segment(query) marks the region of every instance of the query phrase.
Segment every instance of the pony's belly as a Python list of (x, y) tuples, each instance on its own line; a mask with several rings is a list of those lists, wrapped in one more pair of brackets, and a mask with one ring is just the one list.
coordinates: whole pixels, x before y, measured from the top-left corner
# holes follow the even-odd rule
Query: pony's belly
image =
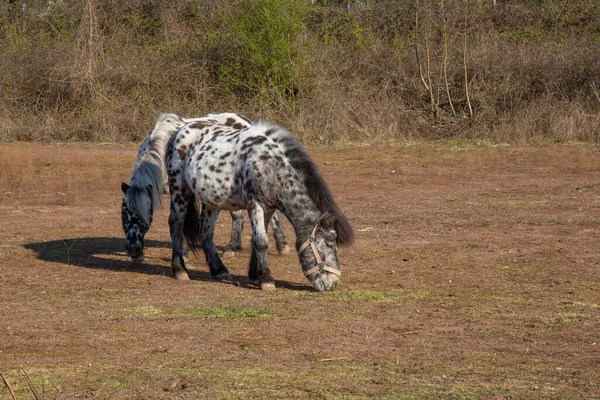
[(190, 186), (196, 197), (202, 203), (216, 208), (228, 210), (237, 210), (245, 207), (240, 192), (222, 179), (208, 178), (201, 176), (191, 180), (190, 182)]
[(210, 189), (206, 190), (199, 189), (194, 191), (197, 198), (201, 203), (208, 205), (212, 207), (224, 210), (230, 210), (232, 211), (241, 209), (245, 207), (242, 200), (240, 196), (230, 195), (225, 197), (221, 197), (218, 195), (210, 195)]
[[(198, 199), (203, 203), (219, 209), (234, 210), (245, 208), (245, 203), (241, 194), (241, 188), (234, 185), (234, 171), (230, 162), (222, 157), (209, 155), (205, 151), (203, 156), (200, 160), (189, 161), (186, 168), (186, 181)], [(193, 160), (195, 157), (189, 157)]]

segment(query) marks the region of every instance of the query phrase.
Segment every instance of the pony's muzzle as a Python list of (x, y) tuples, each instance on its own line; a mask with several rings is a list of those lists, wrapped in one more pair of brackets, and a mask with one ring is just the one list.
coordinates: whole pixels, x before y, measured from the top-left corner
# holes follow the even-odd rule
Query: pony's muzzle
[(314, 289), (319, 292), (335, 290), (340, 284), (340, 279), (339, 275), (325, 271), (320, 271), (309, 277), (309, 281), (310, 280)]
[(132, 258), (135, 258), (139, 257), (142, 253), (142, 247), (140, 244), (136, 244), (126, 243), (124, 246), (127, 252), (127, 255)]

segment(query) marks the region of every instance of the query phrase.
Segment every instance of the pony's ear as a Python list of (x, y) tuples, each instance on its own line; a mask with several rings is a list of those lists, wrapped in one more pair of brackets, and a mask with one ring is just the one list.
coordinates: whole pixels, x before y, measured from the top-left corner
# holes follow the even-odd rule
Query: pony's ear
[(152, 198), (152, 194), (153, 186), (150, 184), (146, 186), (146, 190), (149, 197)]
[(336, 216), (332, 214), (327, 214), (321, 219), (320, 223), (321, 227), (328, 229), (329, 229), (333, 228), (336, 221)]
[(126, 194), (128, 189), (129, 189), (130, 186), (124, 182), (122, 182), (121, 187), (122, 192), (125, 194)]

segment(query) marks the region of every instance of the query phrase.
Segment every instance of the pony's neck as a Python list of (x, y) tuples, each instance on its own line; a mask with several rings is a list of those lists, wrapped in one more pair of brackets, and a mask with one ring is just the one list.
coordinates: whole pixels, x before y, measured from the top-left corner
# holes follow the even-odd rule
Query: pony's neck
[(174, 132), (171, 130), (158, 128), (153, 131), (151, 135), (150, 144), (148, 149), (147, 154), (153, 153), (159, 157), (163, 161), (162, 166), (164, 170), (164, 160), (168, 145), (170, 139)]
[(142, 164), (151, 164), (160, 169), (162, 181), (166, 176), (165, 156), (170, 138), (173, 132), (163, 128), (157, 127), (151, 132), (148, 146), (145, 152), (141, 156), (137, 166), (138, 169), (143, 169)]
[(303, 194), (297, 194), (288, 200), (280, 199), (280, 210), (288, 219), (291, 223), (294, 229), (296, 237), (296, 250), (307, 240), (315, 226), (319, 222), (320, 218), (323, 214), (315, 205), (314, 203), (307, 194), (301, 193)]
[[(165, 155), (170, 137), (172, 133), (165, 129), (161, 129), (158, 125), (151, 134), (147, 149), (141, 156), (139, 162), (135, 168), (130, 180), (130, 186), (136, 187), (143, 191), (137, 190), (131, 192), (135, 194), (128, 195), (128, 203), (130, 207), (138, 212), (148, 224), (149, 218), (155, 210), (161, 206), (161, 197), (166, 179)], [(149, 202), (139, 200), (144, 197), (139, 194), (149, 187), (151, 188), (149, 195)]]

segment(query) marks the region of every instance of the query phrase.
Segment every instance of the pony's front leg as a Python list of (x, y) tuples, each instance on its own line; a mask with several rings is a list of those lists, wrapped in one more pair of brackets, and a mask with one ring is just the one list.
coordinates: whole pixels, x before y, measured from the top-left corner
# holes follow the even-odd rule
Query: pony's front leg
[(237, 252), (241, 251), (242, 247), (242, 239), (243, 219), (243, 215), (241, 210), (237, 211), (231, 211), (230, 213), (232, 220), (232, 226), (230, 242), (224, 247), (223, 257), (233, 257)]
[(222, 262), (214, 242), (214, 231), (216, 223), (220, 210), (215, 208), (209, 207), (203, 204), (202, 213), (201, 211), (200, 219), (201, 239), (206, 261), (209, 267), (211, 275), (214, 279), (225, 281), (233, 281), (233, 280), (224, 264)]
[(179, 280), (189, 280), (189, 276), (183, 258), (184, 253), (183, 238), (183, 227), (188, 204), (184, 205), (178, 204), (176, 206), (172, 200), (171, 205), (169, 219), (169, 224), (172, 243), (172, 269), (173, 277)]
[(275, 290), (274, 280), (268, 267), (267, 259), (268, 237), (266, 227), (273, 213), (265, 214), (264, 209), (254, 201), (248, 208), (249, 216), (252, 228), (252, 242), (251, 257), (249, 265), (249, 278), (253, 281), (257, 281), (262, 290)]
[(285, 254), (289, 253), (290, 249), (288, 244), (285, 239), (285, 235), (282, 229), (281, 229), (279, 216), (277, 212), (274, 212), (271, 220), (271, 224), (273, 228), (273, 234), (275, 241), (277, 251), (281, 254)]

